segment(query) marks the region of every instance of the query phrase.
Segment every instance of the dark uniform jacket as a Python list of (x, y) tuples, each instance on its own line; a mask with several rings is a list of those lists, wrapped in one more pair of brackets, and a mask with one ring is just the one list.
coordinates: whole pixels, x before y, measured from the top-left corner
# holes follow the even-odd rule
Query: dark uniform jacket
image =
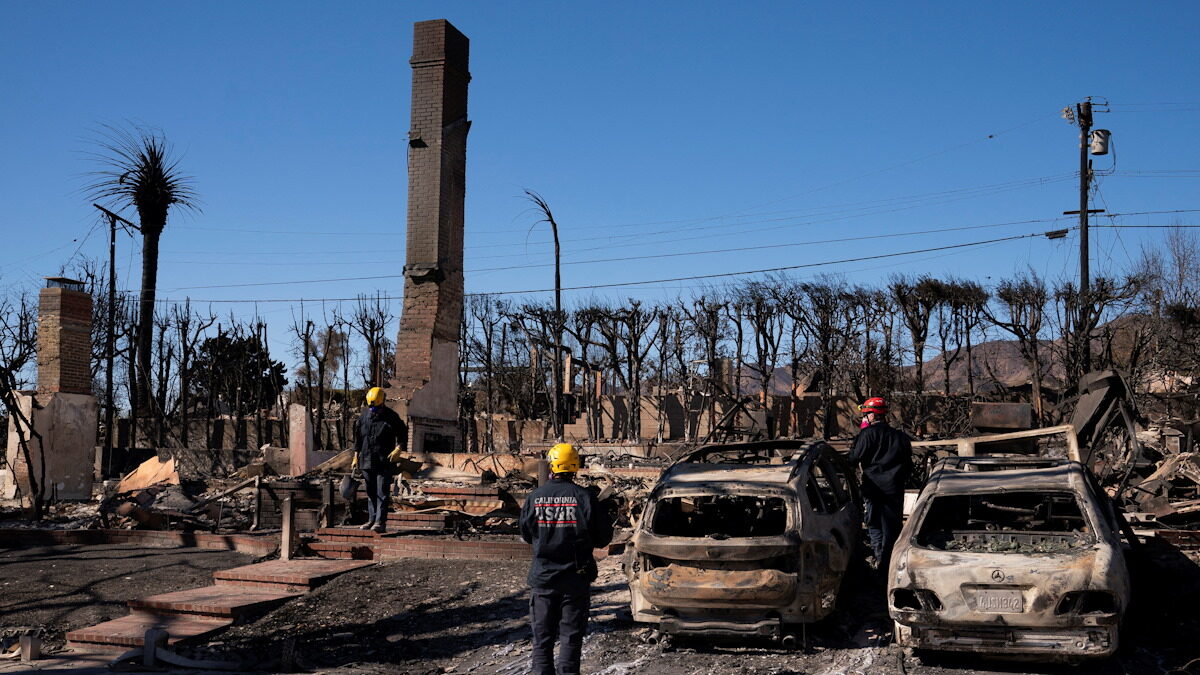
[(849, 456), (850, 463), (862, 465), (864, 480), (864, 484), (868, 482), (886, 494), (896, 495), (902, 494), (912, 469), (912, 458), (911, 441), (906, 433), (890, 426), (885, 422), (879, 422), (862, 429), (854, 441)]
[(520, 520), (521, 535), (525, 542), (533, 545), (533, 559), (527, 580), (531, 587), (573, 591), (585, 590), (597, 576), (597, 568), (591, 550), (609, 545), (613, 535), (613, 527), (610, 517), (591, 492), (567, 479), (553, 478), (528, 496), (524, 504)]
[(362, 413), (355, 426), (355, 448), (358, 458), (358, 466), (363, 472), (385, 473), (390, 474), (395, 472), (394, 465), (388, 460), (388, 456), (397, 445), (406, 448), (408, 431), (406, 424), (396, 412), (385, 406), (377, 406), (374, 410), (368, 409)]

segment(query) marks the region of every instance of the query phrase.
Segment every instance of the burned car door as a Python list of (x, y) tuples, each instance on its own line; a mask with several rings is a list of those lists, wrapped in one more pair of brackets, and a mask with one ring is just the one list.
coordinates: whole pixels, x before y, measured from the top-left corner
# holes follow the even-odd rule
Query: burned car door
[(828, 560), (831, 568), (838, 571), (845, 571), (849, 564), (857, 534), (859, 515), (853, 479), (839, 458), (829, 449), (813, 458), (804, 491), (813, 521), (809, 536), (829, 537), (833, 544), (829, 549)]

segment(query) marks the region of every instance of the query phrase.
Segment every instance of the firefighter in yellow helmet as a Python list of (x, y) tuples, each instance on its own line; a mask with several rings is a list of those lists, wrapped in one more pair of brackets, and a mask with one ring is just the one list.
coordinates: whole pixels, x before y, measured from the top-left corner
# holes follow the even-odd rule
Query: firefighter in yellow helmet
[(360, 416), (354, 428), (354, 466), (362, 470), (368, 503), (368, 519), (361, 529), (371, 529), (377, 532), (384, 532), (386, 528), (388, 500), (395, 473), (395, 464), (392, 459), (398, 451), (403, 452), (407, 445), (408, 427), (398, 414), (386, 406), (384, 390), (379, 387), (373, 387), (367, 392), (366, 399), (367, 408)]
[[(535, 675), (576, 674), (580, 672), (581, 648), (590, 609), (590, 584), (598, 575), (592, 549), (609, 545), (613, 534), (612, 521), (593, 493), (574, 483), (574, 477), (581, 465), (579, 453), (570, 443), (558, 443), (547, 454), (552, 478), (528, 496), (523, 506), (520, 522), (521, 537), (533, 546), (533, 557), (528, 577), (531, 588), (532, 671)], [(555, 670), (554, 643), (560, 642), (557, 671)]]

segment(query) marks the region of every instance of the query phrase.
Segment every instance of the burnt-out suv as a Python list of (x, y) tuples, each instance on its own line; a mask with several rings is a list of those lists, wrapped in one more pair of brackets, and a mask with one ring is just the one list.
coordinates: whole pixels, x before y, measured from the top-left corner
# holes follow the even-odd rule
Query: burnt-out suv
[(897, 542), (889, 572), (888, 609), (895, 622), (895, 639), (900, 645), (931, 650), (966, 651), (996, 655), (1025, 655), (1070, 661), (1112, 655), (1118, 647), (1118, 628), (1130, 596), (1129, 579), (1123, 555), (1117, 511), (1080, 463), (1064, 459), (992, 456), (950, 458), (937, 464)]
[(859, 538), (860, 514), (856, 482), (836, 452), (827, 443), (782, 440), (705, 446), (680, 458), (661, 475), (637, 524), (623, 565), (629, 580), (633, 620), (655, 624), (663, 635), (709, 635), (760, 636), (794, 640), (786, 625), (817, 621), (832, 612), (841, 582)]

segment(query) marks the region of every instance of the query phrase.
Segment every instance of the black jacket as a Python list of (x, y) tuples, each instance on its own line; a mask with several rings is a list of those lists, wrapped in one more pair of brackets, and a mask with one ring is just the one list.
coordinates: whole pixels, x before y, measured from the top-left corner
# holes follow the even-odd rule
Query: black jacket
[(357, 455), (359, 468), (364, 471), (391, 474), (395, 472), (395, 466), (388, 460), (388, 456), (398, 444), (403, 448), (407, 447), (408, 427), (396, 412), (385, 406), (377, 406), (374, 411), (368, 409), (361, 414), (355, 426), (355, 451)]
[(520, 519), (521, 536), (525, 542), (533, 545), (533, 559), (527, 580), (531, 587), (561, 590), (584, 590), (597, 577), (597, 568), (591, 550), (609, 545), (613, 535), (613, 527), (610, 517), (591, 492), (567, 479), (555, 477), (534, 491), (526, 498)]
[(867, 483), (890, 495), (902, 494), (912, 469), (912, 456), (911, 441), (906, 433), (890, 426), (885, 422), (879, 422), (862, 429), (855, 439), (849, 454), (850, 463), (861, 464), (863, 470), (864, 488), (870, 489)]

